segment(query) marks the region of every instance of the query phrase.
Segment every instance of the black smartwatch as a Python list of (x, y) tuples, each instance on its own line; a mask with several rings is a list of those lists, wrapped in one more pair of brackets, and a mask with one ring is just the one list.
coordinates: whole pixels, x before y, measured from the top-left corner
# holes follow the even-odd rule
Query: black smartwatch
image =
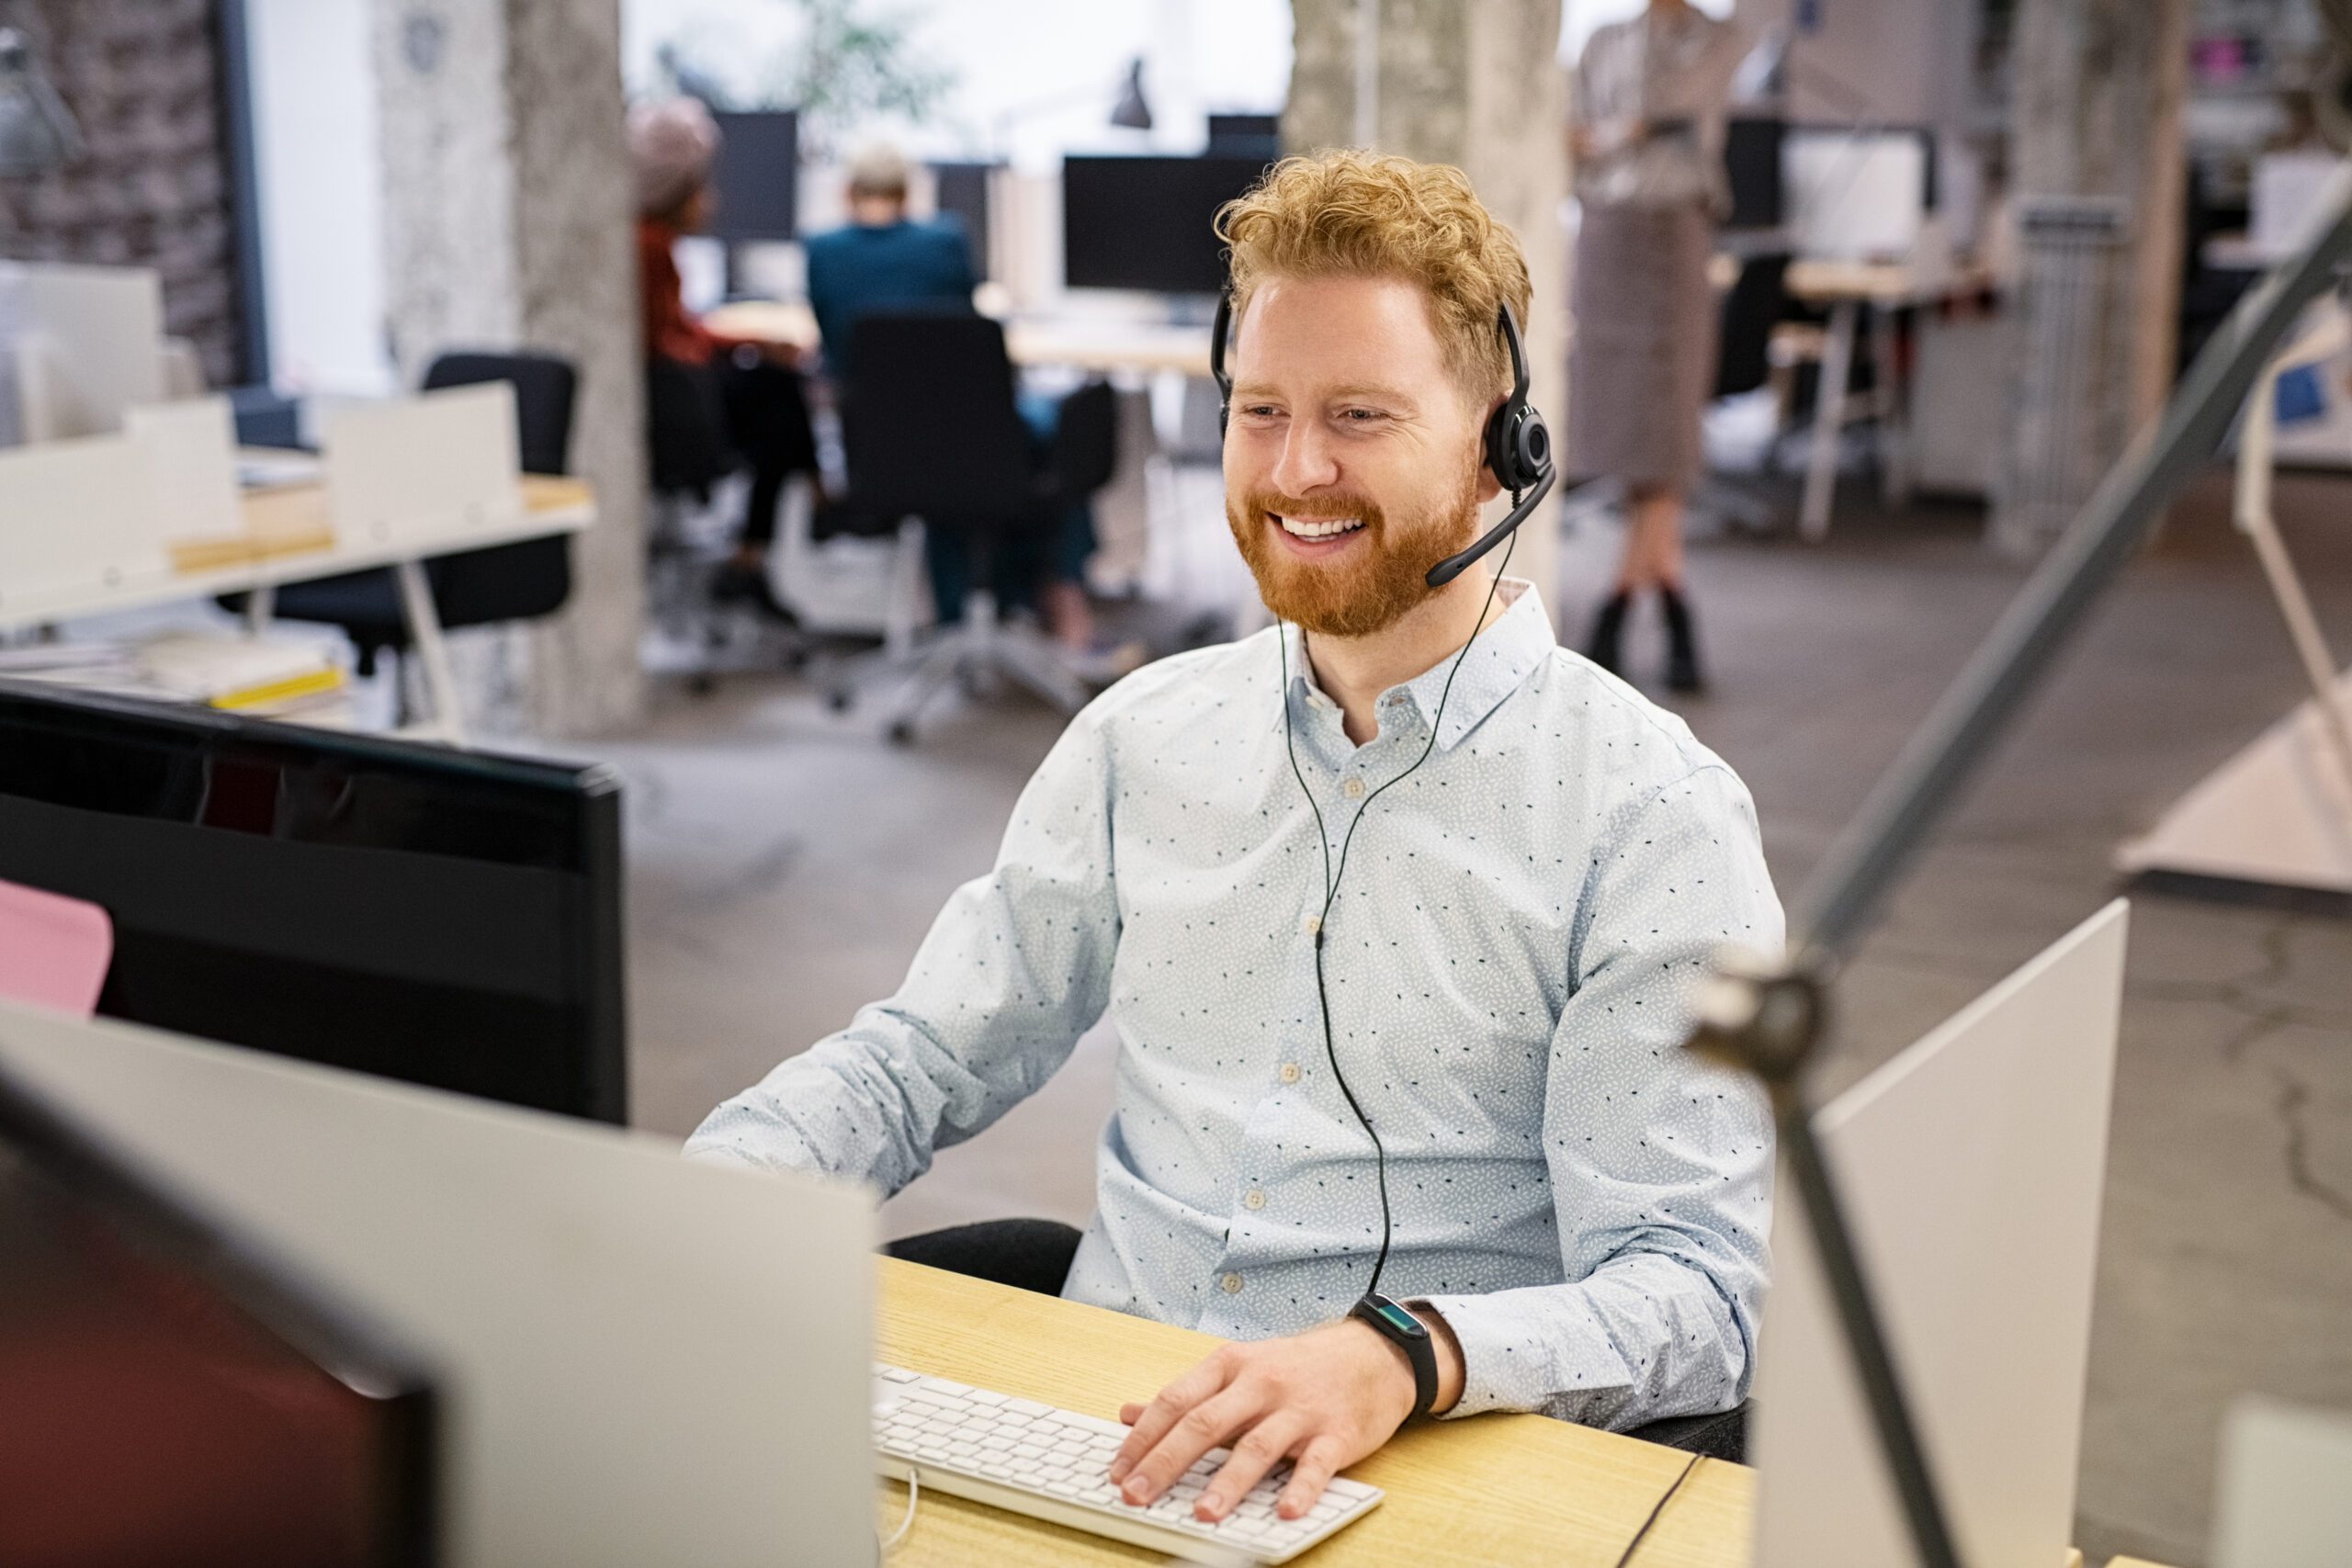
[(1383, 1294), (1369, 1292), (1351, 1307), (1349, 1316), (1366, 1323), (1402, 1349), (1410, 1363), (1415, 1383), (1415, 1402), (1410, 1417), (1419, 1417), (1429, 1413), (1438, 1393), (1438, 1372), (1435, 1351), (1428, 1327), (1411, 1311)]

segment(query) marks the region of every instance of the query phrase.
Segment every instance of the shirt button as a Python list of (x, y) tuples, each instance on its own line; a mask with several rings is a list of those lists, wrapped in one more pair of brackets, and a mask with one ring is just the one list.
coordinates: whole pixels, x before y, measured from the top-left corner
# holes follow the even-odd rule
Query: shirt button
[(1243, 1288), (1243, 1279), (1238, 1273), (1228, 1272), (1222, 1276), (1221, 1288), (1227, 1294), (1238, 1293)]
[(1286, 1084), (1295, 1084), (1301, 1077), (1301, 1069), (1296, 1063), (1283, 1063), (1280, 1068), (1279, 1075), (1281, 1081)]
[(1319, 932), (1320, 923), (1320, 916), (1310, 914), (1302, 918), (1301, 928), (1303, 933), (1311, 937)]
[(1266, 1197), (1262, 1190), (1253, 1189), (1245, 1195), (1244, 1201), (1246, 1207), (1253, 1212), (1261, 1210), (1265, 1206)]
[(1362, 797), (1365, 790), (1364, 782), (1359, 777), (1351, 776), (1346, 779), (1342, 786), (1344, 795), (1352, 799)]

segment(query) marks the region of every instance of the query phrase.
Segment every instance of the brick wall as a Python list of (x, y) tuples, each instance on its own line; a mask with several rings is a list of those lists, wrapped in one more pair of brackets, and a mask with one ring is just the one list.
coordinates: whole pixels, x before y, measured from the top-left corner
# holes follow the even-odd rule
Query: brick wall
[(220, 103), (215, 0), (17, 0), (0, 18), (22, 28), (84, 132), (85, 155), (70, 168), (34, 179), (0, 177), (0, 257), (152, 266), (162, 276), (168, 332), (196, 343), (213, 385), (241, 378), (234, 226)]

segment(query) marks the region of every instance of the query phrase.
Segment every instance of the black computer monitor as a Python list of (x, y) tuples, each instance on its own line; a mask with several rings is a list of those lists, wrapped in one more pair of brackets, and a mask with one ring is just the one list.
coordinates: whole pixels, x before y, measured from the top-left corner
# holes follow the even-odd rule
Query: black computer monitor
[(989, 276), (989, 180), (994, 171), (1002, 165), (983, 162), (942, 161), (929, 164), (934, 183), (934, 204), (939, 216), (959, 221), (968, 248), (974, 279), (986, 282)]
[(1245, 193), (1261, 175), (1269, 160), (1257, 156), (1206, 155), (1196, 157), (1069, 155), (1064, 161), (1062, 186), (1065, 282), (1068, 286), (1182, 294), (1215, 294), (1227, 281), (1223, 247), (1211, 226), (1218, 208)]
[(100, 905), (114, 924), (114, 953), (97, 1007), (104, 1015), (442, 1089), (617, 1123), (626, 1120), (619, 780), (609, 769), (511, 758), (243, 718), (209, 711), (0, 681), (0, 878)]
[(707, 232), (725, 242), (791, 241), (797, 234), (797, 141), (796, 111), (718, 112), (714, 117), (723, 139), (711, 178), (718, 202)]
[(1255, 156), (1270, 163), (1280, 156), (1280, 114), (1211, 113), (1207, 115), (1206, 151), (1210, 155)]
[(436, 1401), (421, 1363), (323, 1301), (310, 1286), (118, 1158), (26, 1089), (0, 1077), (0, 1560), (12, 1563), (235, 1563), (249, 1568), (406, 1568), (437, 1560)]

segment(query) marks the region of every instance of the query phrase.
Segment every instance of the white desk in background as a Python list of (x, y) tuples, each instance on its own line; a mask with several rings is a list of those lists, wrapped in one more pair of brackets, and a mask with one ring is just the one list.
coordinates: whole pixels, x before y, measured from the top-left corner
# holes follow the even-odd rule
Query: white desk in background
[[(1006, 321), (1007, 351), (1013, 364), (1027, 367), (1066, 367), (1096, 373), (1170, 371), (1203, 377), (1209, 375), (1209, 329), (1080, 315), (1013, 318)], [(742, 300), (718, 306), (702, 316), (705, 326), (722, 335), (785, 344), (806, 351), (818, 347), (819, 334), (814, 315), (805, 301)]]
[[(1973, 267), (1928, 273), (1905, 264), (1798, 259), (1788, 267), (1784, 286), (1789, 298), (1829, 311), (1815, 411), (1799, 518), (1800, 536), (1817, 543), (1828, 531), (1842, 429), (1853, 413), (1848, 388), (1861, 311), (1866, 306), (1883, 312), (1931, 304), (1988, 287), (1988, 275)], [(1911, 468), (1905, 422), (1905, 396), (1893, 333), (1880, 330), (1872, 338), (1877, 368), (1875, 399), (1883, 491), (1889, 505), (1902, 505), (1908, 500)]]
[(390, 543), (339, 539), (334, 532), (324, 483), (306, 483), (246, 492), (242, 502), (246, 531), (243, 538), (175, 545), (168, 573), (58, 592), (0, 592), (0, 633), (80, 617), (236, 592), (251, 593), (248, 618), (256, 629), (267, 623), (273, 592), (279, 584), (390, 566), (396, 572), (412, 641), (422, 661), (432, 706), (432, 731), (454, 744), (464, 743), (464, 715), (422, 563), (436, 557), (584, 530), (596, 520), (594, 494), (583, 482), (526, 475), (520, 482), (524, 507), (518, 515), (450, 526), (445, 535), (407, 530)]

